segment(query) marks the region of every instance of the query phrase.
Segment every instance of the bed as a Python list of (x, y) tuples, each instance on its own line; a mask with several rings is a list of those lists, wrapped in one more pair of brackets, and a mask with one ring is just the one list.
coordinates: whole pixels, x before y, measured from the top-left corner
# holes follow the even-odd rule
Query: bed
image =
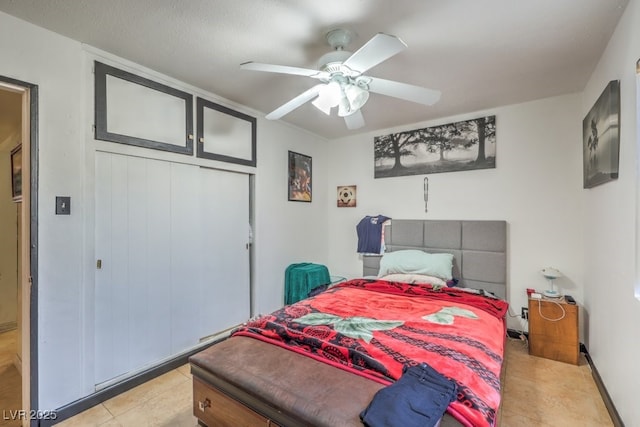
[[(441, 426), (478, 425), (498, 425), (505, 335), (507, 248), (507, 231), (505, 221), (465, 221), (393, 220), (385, 229), (386, 258), (416, 250), (433, 254), (451, 254), (453, 279), (443, 286), (377, 279), (380, 268), (389, 269), (383, 256), (363, 255), (363, 278), (350, 280), (331, 287), (326, 291), (249, 322), (234, 332), (231, 337), (195, 355), (190, 358), (194, 389), (193, 410), (200, 424), (210, 426), (361, 426), (360, 413), (380, 390), (397, 380), (402, 374), (402, 367), (425, 361), (458, 385), (457, 397), (439, 422)], [(399, 349), (394, 342), (403, 342)], [(447, 287), (456, 281), (456, 287)]]

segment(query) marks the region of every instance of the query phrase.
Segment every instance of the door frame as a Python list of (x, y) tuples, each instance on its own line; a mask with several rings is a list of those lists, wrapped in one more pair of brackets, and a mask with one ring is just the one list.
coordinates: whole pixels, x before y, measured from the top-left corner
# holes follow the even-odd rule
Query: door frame
[[(38, 270), (38, 127), (38, 85), (18, 80), (0, 75), (0, 85), (3, 89), (15, 91), (22, 94), (22, 120), (21, 141), (23, 148), (23, 179), (23, 183), (29, 182), (28, 186), (23, 185), (23, 196), (21, 213), (23, 221), (21, 240), (22, 238), (22, 270), (20, 274), (22, 281), (21, 291), (22, 295), (22, 328), (21, 332), (22, 352), (22, 408), (27, 415), (38, 410)], [(23, 419), (23, 425), (37, 426), (39, 421), (35, 417), (29, 421), (27, 416)]]

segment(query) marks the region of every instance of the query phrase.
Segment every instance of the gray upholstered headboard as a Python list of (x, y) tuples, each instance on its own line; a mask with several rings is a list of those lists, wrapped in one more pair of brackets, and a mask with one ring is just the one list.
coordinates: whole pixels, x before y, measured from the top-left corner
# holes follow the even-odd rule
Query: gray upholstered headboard
[[(454, 255), (453, 277), (459, 280), (458, 286), (488, 290), (501, 298), (506, 299), (507, 258), (507, 244), (506, 221), (466, 220), (393, 220), (385, 229), (385, 240), (386, 252), (408, 249), (418, 249), (432, 253), (449, 253)], [(363, 255), (363, 276), (377, 276), (381, 256), (371, 255)]]

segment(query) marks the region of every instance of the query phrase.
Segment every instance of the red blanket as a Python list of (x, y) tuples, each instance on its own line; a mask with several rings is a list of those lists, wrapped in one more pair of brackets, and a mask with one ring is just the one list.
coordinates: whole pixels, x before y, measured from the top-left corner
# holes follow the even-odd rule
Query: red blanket
[(283, 308), (269, 315), (260, 317), (234, 332), (234, 335), (250, 336), (303, 354), (388, 385), (400, 377), (404, 365), (414, 366), (424, 361), (458, 385), (458, 397), (446, 410), (465, 426), (493, 426), (496, 422), (496, 413), (500, 403), (500, 374), (504, 351), (505, 326), (504, 317), (509, 305), (504, 301), (474, 294), (455, 288), (437, 288), (430, 285), (415, 285), (375, 280), (356, 279), (336, 286), (323, 293)]

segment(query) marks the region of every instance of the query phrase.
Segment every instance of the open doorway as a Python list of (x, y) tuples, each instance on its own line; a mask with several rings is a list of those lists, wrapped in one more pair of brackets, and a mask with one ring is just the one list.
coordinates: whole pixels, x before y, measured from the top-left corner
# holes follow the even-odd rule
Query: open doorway
[(37, 175), (37, 86), (0, 76), (0, 407), (4, 410), (0, 426), (34, 425), (28, 416), (31, 409), (37, 409), (37, 367), (31, 365), (31, 360), (36, 360), (37, 340), (37, 318), (35, 276), (37, 257), (36, 179)]
[(21, 344), (20, 274), (20, 262), (21, 243), (19, 237), (22, 204), (21, 193), (21, 179), (22, 99), (23, 93), (0, 87), (0, 385), (0, 407), (12, 411), (22, 409), (22, 395), (21, 372), (22, 367)]

